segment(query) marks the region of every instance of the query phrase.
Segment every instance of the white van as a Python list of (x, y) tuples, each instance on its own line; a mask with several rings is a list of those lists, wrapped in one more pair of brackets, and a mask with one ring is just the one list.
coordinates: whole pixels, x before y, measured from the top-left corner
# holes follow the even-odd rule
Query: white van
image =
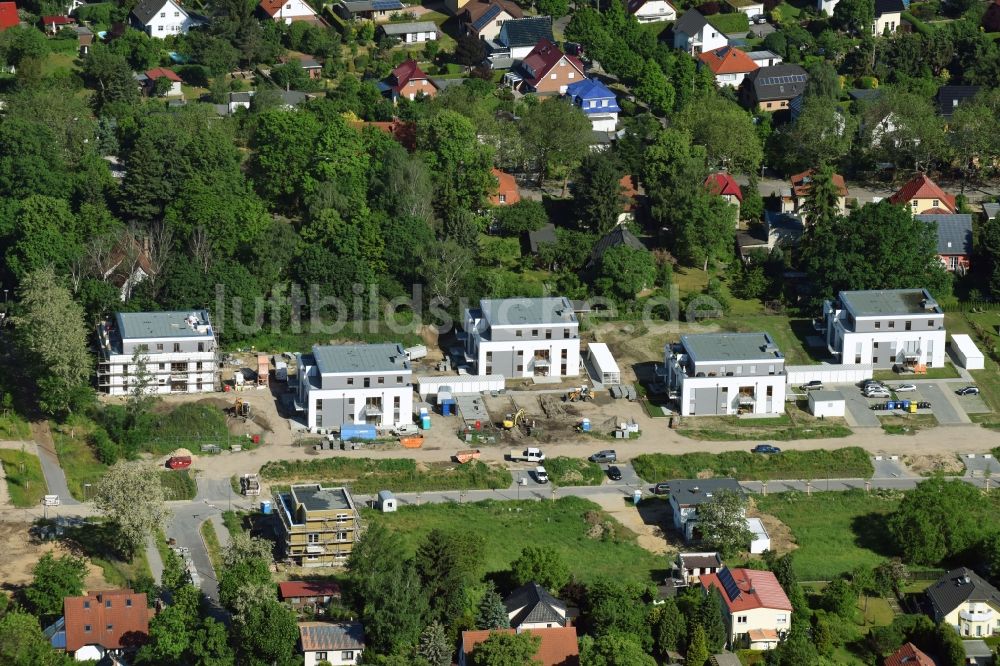
[(543, 484), (548, 483), (549, 479), (547, 473), (547, 472), (543, 466), (538, 466), (535, 470), (535, 477), (537, 482)]

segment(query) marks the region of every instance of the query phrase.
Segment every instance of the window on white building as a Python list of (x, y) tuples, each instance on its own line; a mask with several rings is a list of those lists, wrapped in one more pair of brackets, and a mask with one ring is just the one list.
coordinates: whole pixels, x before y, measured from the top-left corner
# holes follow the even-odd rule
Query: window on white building
[(322, 661), (326, 661), (328, 660), (326, 652), (316, 652), (315, 655), (315, 659), (317, 662)]
[(354, 658), (354, 652), (352, 651), (342, 651), (341, 658), (341, 660), (346, 661), (355, 659)]

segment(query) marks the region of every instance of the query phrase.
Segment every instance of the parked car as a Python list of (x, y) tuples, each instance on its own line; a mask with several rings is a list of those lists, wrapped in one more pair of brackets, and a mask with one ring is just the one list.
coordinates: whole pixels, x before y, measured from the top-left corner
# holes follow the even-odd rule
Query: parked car
[(766, 15), (760, 14), (755, 16), (751, 19), (753, 23), (760, 25), (768, 23)]
[(897, 393), (908, 392), (914, 392), (917, 390), (917, 386), (913, 384), (901, 384), (896, 386), (893, 390)]
[(823, 382), (819, 380), (812, 380), (800, 386), (800, 389), (805, 391), (818, 390), (823, 390)]
[(976, 386), (970, 386), (972, 385), (957, 389), (956, 394), (960, 396), (975, 395), (980, 395), (980, 389)]
[(620, 469), (616, 466), (613, 465), (608, 467), (607, 474), (609, 479), (613, 481), (618, 481), (622, 479), (622, 475)]
[(654, 485), (652, 489), (653, 494), (658, 495), (664, 495), (669, 494), (670, 490), (670, 484), (666, 482), (661, 482)]
[(760, 444), (751, 449), (751, 453), (770, 454), (776, 454), (781, 452), (781, 448), (768, 444)]
[(617, 459), (615, 450), (602, 450), (590, 456), (589, 461), (597, 463), (614, 463)]
[(864, 392), (865, 398), (890, 398), (891, 394), (889, 390), (883, 387), (872, 387)]
[(541, 484), (548, 483), (549, 480), (546, 469), (542, 466), (537, 466), (534, 473), (537, 482)]
[(885, 387), (885, 384), (882, 382), (871, 378), (863, 381), (861, 385), (862, 390), (866, 389), (871, 386)]

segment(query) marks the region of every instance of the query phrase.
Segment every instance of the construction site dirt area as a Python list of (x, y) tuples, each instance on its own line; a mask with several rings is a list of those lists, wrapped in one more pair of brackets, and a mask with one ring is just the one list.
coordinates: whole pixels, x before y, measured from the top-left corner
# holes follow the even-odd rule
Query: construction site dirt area
[[(42, 542), (35, 539), (29, 533), (30, 523), (0, 522), (0, 542), (4, 547), (4, 556), (0, 562), (0, 584), (7, 590), (29, 584), (33, 580), (32, 570), (44, 553), (51, 553), (57, 557), (73, 552), (63, 544), (55, 541)], [(84, 588), (89, 591), (111, 589), (115, 586), (107, 584), (100, 568), (87, 561), (87, 573), (84, 583)]]

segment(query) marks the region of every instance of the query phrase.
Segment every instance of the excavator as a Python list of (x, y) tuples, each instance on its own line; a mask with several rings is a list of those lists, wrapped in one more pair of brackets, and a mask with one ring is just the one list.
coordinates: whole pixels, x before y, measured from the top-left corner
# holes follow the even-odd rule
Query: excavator
[(591, 401), (593, 398), (590, 388), (585, 386), (581, 386), (568, 392), (564, 398), (565, 401), (573, 402), (582, 401)]
[(241, 417), (245, 420), (249, 419), (251, 415), (251, 406), (249, 402), (242, 399), (239, 396), (234, 403), (232, 411), (234, 417)]
[(522, 408), (514, 414), (507, 413), (503, 421), (503, 426), (505, 430), (511, 430), (520, 425), (524, 418), (525, 414), (524, 410)]

